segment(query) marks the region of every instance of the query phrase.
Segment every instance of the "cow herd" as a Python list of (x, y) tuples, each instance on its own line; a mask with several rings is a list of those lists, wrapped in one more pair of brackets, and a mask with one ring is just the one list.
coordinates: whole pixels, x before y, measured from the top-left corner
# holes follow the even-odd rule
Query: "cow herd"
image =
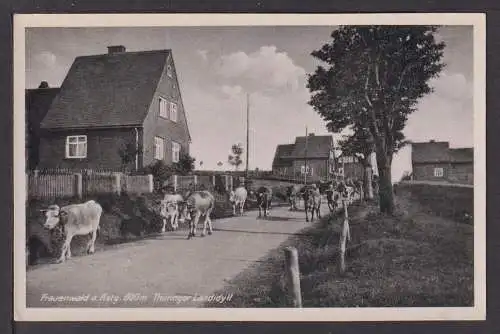
[[(52, 205), (42, 211), (45, 215), (44, 227), (50, 230), (60, 225), (65, 237), (60, 257), (56, 260), (58, 264), (71, 257), (70, 243), (73, 237), (77, 235), (91, 235), (87, 248), (87, 253), (92, 254), (95, 250), (95, 243), (103, 208), (95, 201), (91, 200), (84, 203), (68, 205), (61, 207), (57, 205)], [(212, 235), (213, 231), (211, 216), (215, 207), (216, 201), (214, 195), (205, 189), (196, 191), (189, 191), (183, 194), (177, 193), (171, 193), (165, 194), (159, 205), (159, 212), (162, 219), (161, 233), (165, 233), (167, 221), (170, 221), (172, 230), (177, 230), (180, 222), (189, 222), (188, 240), (196, 236), (196, 231), (200, 218), (204, 217), (204, 224), (201, 236), (206, 236), (208, 226), (208, 234)], [(306, 186), (294, 185), (288, 187), (286, 195), (290, 205), (290, 210), (297, 210), (297, 202), (303, 198), (306, 222), (314, 220), (314, 215), (320, 219), (320, 209), (323, 195), (326, 195), (328, 206), (331, 212), (335, 211), (339, 199), (342, 198), (351, 203), (354, 194), (360, 190), (353, 184), (342, 182), (338, 183), (330, 182), (325, 189), (318, 188), (315, 184)], [(249, 195), (256, 199), (258, 210), (258, 217), (267, 217), (272, 204), (273, 192), (270, 187), (262, 186), (254, 190), (247, 191), (246, 187), (240, 186), (227, 194), (229, 202), (232, 206), (233, 215), (243, 215), (245, 204)]]

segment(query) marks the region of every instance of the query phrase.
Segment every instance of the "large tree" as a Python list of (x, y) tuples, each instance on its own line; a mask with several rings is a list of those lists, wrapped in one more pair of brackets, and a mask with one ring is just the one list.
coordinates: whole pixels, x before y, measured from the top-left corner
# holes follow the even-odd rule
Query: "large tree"
[(324, 62), (327, 66), (318, 66), (314, 74), (308, 77), (308, 87), (312, 95), (309, 103), (327, 122), (328, 129), (333, 132), (340, 132), (348, 126), (361, 126), (368, 129), (373, 138), (379, 176), (379, 190), (380, 208), (382, 212), (393, 213), (394, 205), (391, 172), (393, 154), (405, 144), (403, 130), (409, 115), (414, 112), (419, 99), (432, 92), (429, 82), (431, 78), (437, 77), (443, 68), (442, 58), (445, 45), (435, 39), (436, 26), (343, 26), (331, 33), (331, 42), (312, 52), (312, 56)]

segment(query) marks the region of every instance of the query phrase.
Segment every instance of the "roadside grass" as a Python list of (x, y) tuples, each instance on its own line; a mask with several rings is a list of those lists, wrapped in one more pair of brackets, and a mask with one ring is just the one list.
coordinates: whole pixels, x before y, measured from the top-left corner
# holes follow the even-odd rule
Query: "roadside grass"
[[(223, 307), (291, 307), (291, 301), (286, 297), (284, 279), (284, 247), (296, 246), (299, 256), (303, 307), (424, 307), (428, 306), (443, 307), (473, 306), (473, 226), (431, 215), (425, 212), (406, 195), (397, 197), (397, 213), (393, 216), (381, 215), (374, 204), (359, 206), (354, 205), (349, 208), (351, 232), (351, 238), (346, 255), (347, 270), (343, 275), (338, 272), (338, 247), (343, 215), (328, 216), (302, 231), (268, 254), (264, 259), (231, 280), (223, 290), (217, 293), (233, 295), (232, 299), (225, 303)], [(214, 307), (217, 305), (206, 303), (205, 307)]]

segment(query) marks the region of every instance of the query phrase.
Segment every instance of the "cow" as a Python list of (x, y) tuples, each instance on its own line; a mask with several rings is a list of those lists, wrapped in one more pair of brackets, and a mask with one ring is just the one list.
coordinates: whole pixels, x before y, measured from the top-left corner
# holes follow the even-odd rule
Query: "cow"
[(272, 196), (272, 192), (271, 188), (263, 186), (262, 186), (257, 189), (256, 194), (258, 207), (259, 209), (259, 213), (258, 217), (260, 218), (262, 215), (262, 210), (264, 213), (264, 217), (267, 217), (270, 209), (271, 208)]
[(91, 200), (84, 203), (68, 205), (61, 207), (57, 205), (51, 205), (45, 210), (40, 210), (45, 213), (46, 219), (44, 227), (50, 230), (54, 229), (58, 225), (62, 227), (63, 233), (65, 239), (60, 257), (58, 258), (57, 263), (60, 263), (71, 257), (71, 252), (70, 245), (73, 237), (77, 235), (85, 235), (92, 234), (87, 246), (87, 253), (92, 255), (95, 251), (95, 242), (103, 209), (96, 201)]
[(298, 210), (297, 205), (297, 201), (300, 195), (300, 193), (301, 189), (299, 185), (291, 185), (287, 187), (287, 197), (289, 201), (290, 207), (290, 211), (297, 210)]
[(239, 207), (240, 213), (240, 215), (243, 215), (244, 206), (247, 198), (248, 193), (245, 187), (241, 186), (231, 191), (229, 195), (229, 200), (232, 205), (233, 209), (233, 215), (236, 215), (236, 208)]
[(312, 187), (307, 187), (307, 186), (303, 188), (303, 193), (304, 205), (306, 217), (306, 222), (309, 222), (308, 212), (311, 212), (311, 223), (314, 219), (314, 214), (316, 211), (317, 218), (321, 218), (320, 212), (321, 200), (321, 195), (315, 184), (313, 184)]
[(189, 221), (190, 225), (188, 240), (196, 236), (196, 230), (199, 220), (202, 215), (205, 216), (204, 223), (204, 227), (201, 236), (205, 236), (206, 233), (207, 223), (209, 228), (208, 234), (211, 235), (213, 232), (212, 226), (212, 222), (210, 216), (215, 207), (215, 199), (213, 195), (208, 191), (194, 191), (186, 198), (185, 205), (182, 215)]
[(165, 231), (166, 223), (167, 219), (170, 219), (171, 226), (174, 231), (178, 228), (178, 221), (181, 220), (182, 222), (182, 218), (179, 218), (179, 212), (182, 211), (183, 205), (183, 199), (182, 195), (178, 194), (170, 194), (166, 193), (163, 199), (160, 203), (160, 213), (163, 219), (163, 224), (161, 232), (164, 233)]

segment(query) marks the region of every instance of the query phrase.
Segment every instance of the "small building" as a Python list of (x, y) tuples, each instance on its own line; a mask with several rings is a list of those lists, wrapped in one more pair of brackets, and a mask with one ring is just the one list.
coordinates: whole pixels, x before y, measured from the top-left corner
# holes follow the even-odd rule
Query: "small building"
[(341, 154), (337, 159), (337, 163), (338, 167), (337, 170), (339, 175), (346, 179), (358, 180), (362, 180), (364, 176), (364, 168), (358, 157), (354, 156), (349, 156)]
[(168, 164), (178, 161), (182, 153), (189, 153), (190, 135), (171, 49), (134, 52), (126, 52), (125, 46), (109, 46), (106, 54), (83, 56), (76, 58), (40, 125), (40, 142), (38, 146), (38, 168), (93, 169), (109, 169), (118, 170), (141, 168), (161, 159)]
[(313, 132), (306, 137), (302, 136), (296, 137), (294, 144), (288, 144), (278, 145), (276, 149), (272, 167), (273, 174), (281, 177), (298, 179), (299, 178), (304, 178), (306, 173), (309, 180), (313, 181), (326, 180), (330, 179), (335, 170), (334, 143), (332, 136), (316, 136)]
[(418, 181), (442, 181), (454, 183), (469, 184), (473, 184), (473, 167), (474, 163), (473, 156), (473, 148), (449, 148), (449, 142), (437, 142), (433, 140), (427, 142), (412, 143), (412, 179)]

